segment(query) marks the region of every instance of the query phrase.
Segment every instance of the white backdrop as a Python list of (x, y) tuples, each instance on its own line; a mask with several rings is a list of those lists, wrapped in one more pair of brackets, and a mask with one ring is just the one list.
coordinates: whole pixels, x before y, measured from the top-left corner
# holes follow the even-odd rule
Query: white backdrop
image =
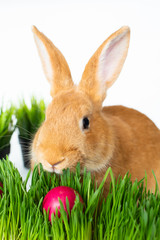
[[(62, 52), (69, 64), (73, 78), (76, 83), (81, 79), (81, 75), (87, 62), (91, 56), (99, 46), (110, 34), (124, 25), (130, 26), (131, 30), (131, 37), (129, 53), (123, 69), (117, 81), (108, 92), (104, 105), (111, 105), (120, 104), (137, 109), (144, 113), (154, 121), (160, 129), (160, 0), (136, 0), (132, 1), (126, 0), (85, 0), (77, 1), (73, 0), (65, 1), (60, 0), (54, 1), (41, 0), (33, 1), (29, 1), (0, 0), (0, 106), (2, 102), (9, 105), (12, 100), (16, 105), (23, 96), (29, 104), (31, 95), (44, 98), (46, 102), (50, 102), (49, 89), (49, 85), (44, 76), (31, 30), (33, 24), (37, 26), (39, 30), (46, 34)], [(25, 177), (25, 172), (22, 166), (20, 151), (17, 139), (17, 132), (13, 135), (12, 142), (12, 146), (10, 158), (16, 165)]]

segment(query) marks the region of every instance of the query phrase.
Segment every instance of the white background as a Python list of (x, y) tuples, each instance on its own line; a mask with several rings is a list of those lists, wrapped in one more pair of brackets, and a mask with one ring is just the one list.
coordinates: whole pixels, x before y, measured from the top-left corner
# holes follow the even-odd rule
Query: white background
[[(85, 65), (91, 56), (103, 41), (112, 33), (124, 25), (130, 26), (131, 30), (131, 37), (129, 53), (123, 69), (117, 81), (108, 92), (104, 105), (111, 105), (120, 104), (134, 108), (144, 113), (154, 121), (160, 129), (160, 0), (136, 0), (132, 1), (126, 0), (106, 0), (78, 1), (72, 0), (68, 1), (56, 0), (49, 1), (45, 0), (29, 1), (0, 0), (0, 106), (2, 103), (9, 106), (11, 101), (17, 105), (20, 98), (24, 97), (29, 104), (31, 95), (35, 95), (38, 98), (43, 98), (48, 103), (51, 99), (49, 95), (50, 90), (49, 85), (44, 76), (31, 30), (31, 26), (35, 25), (52, 40), (55, 45), (60, 49), (67, 60), (71, 70), (74, 81), (77, 83), (81, 78)], [(10, 158), (19, 169), (24, 179), (27, 172), (23, 167), (20, 149), (17, 139), (17, 132), (15, 132), (12, 139), (12, 145)]]

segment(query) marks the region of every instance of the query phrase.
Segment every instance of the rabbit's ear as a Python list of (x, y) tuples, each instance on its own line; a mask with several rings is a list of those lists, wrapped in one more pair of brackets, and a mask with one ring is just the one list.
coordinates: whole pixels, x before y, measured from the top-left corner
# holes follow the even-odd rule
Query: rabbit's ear
[(96, 103), (101, 105), (106, 96), (106, 91), (114, 82), (117, 78), (122, 68), (126, 58), (128, 50), (129, 44), (130, 35), (130, 31), (129, 27), (123, 27), (114, 33), (106, 40), (102, 44), (91, 58), (85, 68), (81, 81), (79, 85), (79, 89), (87, 93), (91, 98)]
[(52, 98), (58, 91), (65, 90), (73, 87), (73, 83), (69, 67), (63, 55), (46, 36), (42, 33), (34, 26), (33, 25), (32, 29), (40, 57), (44, 71), (45, 75), (51, 86), (51, 94)]

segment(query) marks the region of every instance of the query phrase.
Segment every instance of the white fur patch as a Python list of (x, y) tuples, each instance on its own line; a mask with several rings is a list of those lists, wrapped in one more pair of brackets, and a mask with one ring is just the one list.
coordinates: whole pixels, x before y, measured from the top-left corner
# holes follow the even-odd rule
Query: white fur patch
[(80, 119), (79, 122), (79, 127), (82, 132), (83, 129), (83, 121), (82, 123), (83, 119)]
[(54, 168), (56, 169), (52, 170), (57, 174), (62, 174), (64, 172), (62, 170)]
[(52, 172), (53, 174), (54, 171), (52, 167), (46, 167), (43, 163), (42, 166), (43, 164), (43, 169), (47, 171), (48, 172)]
[(52, 82), (54, 76), (52, 75), (54, 75), (53, 70), (50, 59), (50, 57), (46, 48), (44, 44), (37, 36), (38, 35), (34, 35), (36, 44), (37, 44), (37, 46), (41, 60), (44, 71), (45, 74), (47, 78), (50, 83)]

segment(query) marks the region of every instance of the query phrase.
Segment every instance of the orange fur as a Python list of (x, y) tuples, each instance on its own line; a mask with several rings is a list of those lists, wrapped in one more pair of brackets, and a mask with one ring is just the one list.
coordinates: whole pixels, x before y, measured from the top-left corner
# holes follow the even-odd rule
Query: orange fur
[(47, 49), (51, 65), (54, 70), (54, 81), (48, 77), (45, 60), (43, 57), (41, 52), (39, 48), (38, 49), (40, 57), (42, 62), (43, 68), (48, 80), (51, 84), (51, 96), (54, 96), (58, 91), (62, 89), (62, 87), (67, 89), (73, 87), (73, 84), (71, 75), (68, 64), (67, 63), (63, 55), (62, 54), (47, 37), (42, 34), (44, 33), (39, 32), (37, 28), (34, 25), (33, 28), (33, 32), (35, 35), (34, 34), (36, 45), (37, 43), (36, 38), (43, 42), (45, 48)]
[[(53, 98), (46, 111), (46, 119), (36, 134), (32, 146), (32, 154), (31, 167), (33, 168), (36, 162), (41, 162), (46, 170), (53, 172), (61, 173), (64, 168), (69, 168), (74, 171), (77, 163), (78, 162), (95, 176), (98, 183), (102, 180), (108, 167), (111, 166), (114, 174), (117, 178), (120, 173), (123, 177), (127, 171), (131, 172), (132, 180), (138, 179), (139, 180), (143, 178), (146, 170), (148, 177), (148, 188), (154, 190), (155, 183), (152, 171), (153, 169), (159, 183), (160, 183), (159, 168), (160, 170), (160, 132), (153, 122), (144, 115), (138, 111), (121, 106), (106, 107), (102, 108), (102, 103), (105, 97), (107, 88), (111, 86), (118, 76), (120, 72), (126, 57), (128, 49), (130, 32), (128, 27), (124, 27), (113, 34), (102, 44), (92, 57), (86, 66), (79, 86), (74, 86), (71, 77), (69, 68), (63, 56), (57, 48), (41, 33), (34, 27), (33, 32), (42, 42), (37, 44), (41, 56), (42, 64), (45, 60), (43, 57), (43, 50), (47, 52), (50, 60), (51, 70), (50, 66), (46, 66), (46, 61), (43, 65), (46, 76), (51, 76), (50, 71), (53, 72), (53, 77), (48, 78), (51, 85), (51, 94)], [(89, 118), (89, 129), (82, 129), (82, 121), (84, 117)], [(105, 63), (109, 64), (109, 68), (106, 72)], [(106, 181), (105, 188), (106, 193), (108, 188), (108, 184)], [(44, 44), (45, 50), (43, 49), (42, 44)], [(50, 70), (47, 74), (46, 69)]]

